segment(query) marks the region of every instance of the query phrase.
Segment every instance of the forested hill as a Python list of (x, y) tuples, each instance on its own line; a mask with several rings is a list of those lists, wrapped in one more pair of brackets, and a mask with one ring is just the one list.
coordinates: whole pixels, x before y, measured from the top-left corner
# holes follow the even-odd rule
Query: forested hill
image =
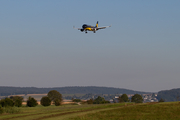
[(108, 87), (97, 87), (93, 86), (81, 87), (75, 86), (77, 87), (60, 87), (48, 88), (44, 88), (28, 87), (12, 87), (0, 86), (0, 96), (4, 96), (20, 94), (38, 94), (47, 93), (51, 90), (56, 90), (60, 92), (62, 94), (86, 94), (90, 93), (95, 94), (125, 94), (123, 93), (128, 94), (133, 94), (137, 93), (138, 94), (143, 94), (148, 92), (143, 92), (131, 90), (118, 88)]
[(161, 98), (165, 100), (166, 102), (171, 101), (180, 101), (180, 88), (176, 88), (178, 89), (165, 90), (161, 91), (158, 92), (158, 99), (162, 99)]

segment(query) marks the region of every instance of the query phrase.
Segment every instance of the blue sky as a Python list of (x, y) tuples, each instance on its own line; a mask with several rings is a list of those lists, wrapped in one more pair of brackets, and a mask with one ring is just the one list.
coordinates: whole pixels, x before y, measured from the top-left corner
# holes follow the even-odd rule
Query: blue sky
[[(149, 1), (137, 0), (138, 1), (130, 0), (123, 1), (117, 0), (112, 1), (104, 0), (93, 0), (89, 1), (79, 0), (75, 1), (45, 0), (0, 0), (0, 76), (0, 86), (35, 87), (52, 87), (75, 86), (101, 86), (132, 89), (140, 91), (155, 92), (168, 89), (179, 88), (180, 84), (180, 34), (180, 15), (180, 0), (153, 0)], [(97, 31), (97, 33), (89, 32), (86, 34), (74, 29), (73, 26), (80, 27), (85, 24), (95, 25), (98, 20), (100, 26), (105, 26), (112, 25), (112, 27), (102, 30)]]

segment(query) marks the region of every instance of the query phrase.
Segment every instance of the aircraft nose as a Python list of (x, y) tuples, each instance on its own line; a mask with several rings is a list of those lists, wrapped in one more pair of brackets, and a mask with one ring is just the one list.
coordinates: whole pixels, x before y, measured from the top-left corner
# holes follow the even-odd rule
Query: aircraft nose
[(87, 25), (85, 23), (82, 27), (82, 28), (86, 28)]

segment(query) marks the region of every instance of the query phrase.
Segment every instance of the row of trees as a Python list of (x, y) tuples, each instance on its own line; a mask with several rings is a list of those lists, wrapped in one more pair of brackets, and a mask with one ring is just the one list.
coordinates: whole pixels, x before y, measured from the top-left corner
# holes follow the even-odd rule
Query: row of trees
[[(143, 99), (141, 95), (139, 94), (135, 94), (133, 97), (132, 95), (131, 102), (139, 103), (143, 103)], [(126, 94), (124, 94), (118, 98), (119, 102), (130, 102), (130, 100)]]
[[(44, 106), (48, 106), (52, 103), (56, 106), (62, 105), (61, 104), (62, 100), (62, 96), (59, 92), (55, 90), (52, 90), (48, 92), (47, 96), (42, 97), (40, 101), (40, 104)], [(7, 98), (0, 100), (0, 107), (4, 107), (11, 106), (11, 107), (15, 106), (20, 107), (22, 106), (23, 98), (24, 97), (17, 96), (13, 96), (9, 98)], [(142, 103), (143, 101), (143, 99), (141, 95), (139, 94), (134, 94), (136, 95), (132, 96), (131, 101), (129, 99), (127, 95), (128, 94), (124, 94), (122, 95), (118, 98), (118, 102), (129, 102)], [(98, 96), (97, 98), (93, 100), (94, 99), (87, 100), (87, 104), (102, 104), (109, 103), (111, 102), (107, 101), (102, 97)], [(34, 107), (38, 105), (37, 100), (36, 101), (33, 97), (29, 97), (27, 101), (27, 104), (25, 104), (29, 107)], [(81, 102), (81, 100), (79, 99), (72, 99), (73, 102)], [(164, 102), (164, 100), (162, 99), (158, 102)]]
[(14, 106), (21, 107), (22, 105), (23, 97), (17, 96), (13, 96), (9, 98), (7, 98), (0, 100), (0, 106), (3, 107), (12, 106), (10, 107)]
[(107, 101), (102, 97), (98, 96), (97, 98), (93, 100), (94, 99), (87, 100), (87, 103), (90, 104), (102, 104), (109, 103), (111, 102)]
[[(94, 100), (93, 99), (87, 100), (87, 103), (90, 104), (100, 104), (109, 103), (111, 102), (107, 101), (102, 97), (98, 96), (99, 97)], [(143, 103), (143, 99), (141, 95), (137, 94), (136, 93), (133, 97), (132, 95), (131, 102), (139, 103)], [(129, 98), (128, 98), (127, 94), (125, 94), (121, 95), (118, 99), (118, 102), (130, 102)]]
[[(139, 94), (135, 94), (133, 97), (132, 95), (131, 102), (139, 103), (143, 103), (143, 99), (141, 95)], [(124, 94), (118, 98), (119, 102), (130, 102), (130, 101), (127, 95), (125, 94)], [(160, 102), (165, 102), (165, 100), (161, 98), (159, 101)]]
[(66, 87), (47, 88), (43, 88), (29, 87), (10, 87), (0, 86), (0, 96), (4, 96), (20, 94), (40, 94), (47, 93), (53, 89), (54, 90), (58, 91), (62, 94), (74, 94), (78, 93), (83, 94), (89, 93), (96, 94), (110, 94), (119, 93), (134, 94), (138, 93), (139, 94), (144, 94), (147, 92), (132, 91), (134, 90), (122, 89), (118, 88), (106, 87), (88, 86), (84, 87), (79, 86), (78, 88), (78, 86)]
[[(132, 95), (131, 102), (139, 103), (143, 103), (143, 99), (141, 95), (139, 94), (135, 94), (133, 97)], [(119, 95), (118, 101), (121, 102), (130, 102), (130, 100), (127, 95), (128, 94), (124, 94), (120, 96)]]
[[(52, 105), (51, 104), (51, 103), (55, 104), (57, 106), (61, 105), (62, 100), (62, 96), (59, 92), (55, 90), (52, 90), (48, 92), (47, 96), (42, 97), (40, 101), (41, 105), (46, 106)], [(18, 96), (12, 96), (9, 98), (1, 99), (0, 102), (0, 107), (14, 107), (12, 106), (20, 107), (22, 106), (23, 98), (24, 97)], [(34, 107), (38, 105), (37, 100), (32, 97), (29, 97), (27, 100), (26, 106), (30, 107)]]

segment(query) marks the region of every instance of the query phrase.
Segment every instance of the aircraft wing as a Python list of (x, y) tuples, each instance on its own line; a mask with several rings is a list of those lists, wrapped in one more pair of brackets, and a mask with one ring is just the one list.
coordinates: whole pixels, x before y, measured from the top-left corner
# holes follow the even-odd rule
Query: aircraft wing
[(81, 30), (81, 28), (75, 28), (73, 25), (74, 30), (75, 29)]
[(100, 27), (96, 28), (97, 30), (102, 29), (104, 29), (108, 27), (112, 27), (110, 26), (103, 26), (105, 27)]

